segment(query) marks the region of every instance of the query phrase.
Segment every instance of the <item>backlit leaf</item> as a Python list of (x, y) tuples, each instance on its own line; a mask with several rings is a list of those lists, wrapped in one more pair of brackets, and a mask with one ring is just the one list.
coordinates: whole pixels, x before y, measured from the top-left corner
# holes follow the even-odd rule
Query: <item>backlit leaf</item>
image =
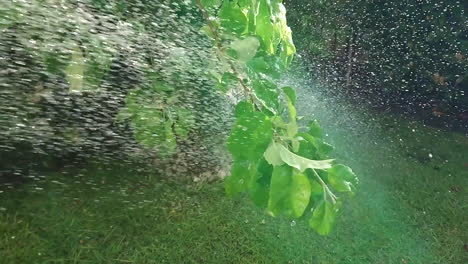
[(236, 1), (224, 1), (217, 16), (221, 19), (221, 27), (230, 32), (236, 35), (240, 35), (245, 32), (246, 32), (248, 23), (248, 19), (246, 15), (237, 4)]
[(268, 203), (268, 209), (272, 214), (276, 216), (281, 214), (290, 217), (297, 218), (301, 216), (309, 203), (311, 191), (310, 183), (307, 176), (295, 170), (288, 165), (274, 167), (273, 174), (271, 179), (270, 196)]
[(72, 52), (71, 59), (69, 64), (65, 71), (69, 85), (69, 92), (78, 92), (83, 90), (84, 80), (85, 60), (82, 52), (79, 47), (75, 47)]
[(191, 129), (195, 124), (195, 120), (193, 115), (191, 111), (187, 109), (183, 108), (176, 108), (177, 120), (174, 124), (174, 131), (177, 135), (183, 139), (187, 139), (189, 133)]
[(202, 5), (204, 8), (217, 7), (221, 4), (221, 0), (200, 0)]
[(273, 83), (267, 80), (261, 79), (255, 79), (252, 84), (253, 84), (253, 88), (258, 98), (263, 101), (268, 108), (271, 109), (276, 112), (279, 110), (279, 97), (276, 85)]
[(246, 62), (255, 56), (260, 45), (258, 38), (251, 36), (248, 37), (243, 39), (239, 39), (232, 42), (230, 46), (232, 49), (236, 51), (238, 61)]
[(277, 146), (276, 146), (279, 150), (281, 159), (290, 166), (295, 168), (302, 172), (309, 168), (312, 169), (327, 169), (331, 168), (332, 159), (328, 160), (312, 160), (299, 156), (295, 154), (290, 151), (285, 147), (283, 145), (277, 144)]
[(233, 196), (237, 194), (245, 191), (249, 188), (249, 184), (251, 184), (252, 173), (250, 167), (250, 162), (245, 160), (236, 160), (233, 165), (230, 176), (226, 178), (225, 183), (225, 190), (228, 195)]
[(284, 87), (283, 86), (283, 91), (287, 96), (294, 106), (296, 103), (296, 94), (295, 90), (291, 87), (288, 86)]
[(338, 210), (330, 201), (324, 200), (319, 203), (314, 209), (311, 217), (309, 221), (309, 226), (321, 235), (326, 235), (330, 233), (335, 222), (336, 216)]
[(279, 166), (284, 164), (284, 162), (281, 158), (280, 155), (280, 151), (277, 143), (273, 143), (271, 144), (270, 144), (264, 155), (265, 160), (270, 164), (274, 166)]
[(259, 7), (258, 8), (258, 12), (256, 18), (256, 33), (262, 40), (262, 44), (266, 52), (271, 54), (275, 54), (276, 48), (273, 42), (274, 32), (274, 26), (271, 22), (271, 8), (270, 1), (266, 0), (259, 0), (258, 3)]
[(340, 192), (353, 192), (354, 188), (354, 185), (358, 183), (358, 179), (354, 172), (347, 166), (340, 164), (336, 164), (331, 168), (327, 170), (328, 174), (328, 179), (330, 183), (333, 188)]
[(317, 120), (314, 120), (309, 122), (309, 131), (308, 133), (312, 135), (312, 136), (317, 138), (321, 138), (323, 137), (322, 130)]
[(249, 112), (244, 110), (248, 109), (248, 103), (243, 102), (236, 111), (237, 120), (235, 125), (228, 140), (227, 146), (234, 159), (238, 159), (256, 161), (262, 157), (270, 142), (273, 135), (272, 124), (269, 118), (264, 114), (257, 111)]

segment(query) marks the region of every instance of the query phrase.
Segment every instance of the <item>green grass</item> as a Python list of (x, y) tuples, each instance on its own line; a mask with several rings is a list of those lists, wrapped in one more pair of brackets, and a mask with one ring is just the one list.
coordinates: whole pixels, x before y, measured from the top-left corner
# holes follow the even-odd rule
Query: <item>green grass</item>
[[(375, 264), (436, 263), (459, 264), (468, 263), (467, 253), (463, 248), (468, 238), (467, 213), (468, 169), (464, 165), (468, 160), (468, 139), (462, 135), (438, 132), (422, 127), (417, 127), (418, 134), (400, 127), (385, 129), (391, 137), (384, 138), (376, 131), (360, 138), (348, 131), (331, 129), (330, 138), (341, 150), (338, 157), (354, 168), (361, 180), (358, 194), (344, 205), (333, 234), (326, 237), (319, 236), (309, 229), (305, 220), (291, 221), (287, 219), (271, 217), (244, 198), (232, 199), (226, 197), (221, 184), (186, 185), (121, 168), (104, 169), (88, 168), (81, 171), (69, 171), (69, 175), (48, 175), (45, 180), (0, 193), (0, 259), (0, 263), (266, 263), (356, 264), (367, 263)], [(427, 152), (433, 153), (433, 158), (425, 159)], [(398, 143), (398, 138), (403, 138), (405, 143)]]

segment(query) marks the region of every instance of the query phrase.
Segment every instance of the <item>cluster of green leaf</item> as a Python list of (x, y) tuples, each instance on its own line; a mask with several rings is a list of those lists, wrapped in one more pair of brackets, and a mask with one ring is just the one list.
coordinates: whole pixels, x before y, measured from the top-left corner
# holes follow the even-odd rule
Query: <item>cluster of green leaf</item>
[[(111, 87), (108, 76), (117, 55), (118, 43), (118, 33), (97, 29), (100, 25), (96, 22), (106, 15), (84, 8), (74, 8), (75, 1), (58, 2), (54, 1), (2, 1), (0, 8), (0, 59), (0, 82), (2, 86), (0, 113), (1, 126), (0, 143), (10, 146), (7, 156), (15, 152), (22, 156), (42, 155), (47, 160), (52, 156), (65, 157), (70, 153), (93, 153), (104, 148), (104, 144), (98, 145), (95, 139), (110, 139), (102, 129), (95, 129), (96, 124), (109, 128), (113, 120), (115, 104), (109, 107), (110, 98), (103, 96), (101, 92), (106, 90), (102, 84), (106, 82), (106, 87)], [(38, 158), (26, 158), (35, 164)], [(99, 114), (91, 115), (92, 110)]]
[(336, 163), (327, 156), (334, 149), (323, 141), (321, 128), (316, 121), (310, 123), (307, 131), (300, 129), (295, 106), (296, 96), (295, 90), (290, 87), (279, 88), (275, 83), (291, 63), (295, 50), (290, 30), (286, 21), (286, 10), (281, 0), (236, 0), (232, 1), (194, 0), (207, 22), (204, 29), (213, 40), (217, 49), (223, 72), (214, 75), (223, 91), (238, 89), (243, 90), (244, 98), (236, 105), (235, 112), (236, 121), (226, 145), (233, 158), (232, 174), (226, 179), (225, 188), (229, 195), (247, 192), (256, 205), (265, 208), (274, 216), (282, 215), (290, 218), (309, 217), (309, 226), (324, 236), (330, 232), (343, 197), (338, 198), (333, 191), (345, 194), (352, 194), (358, 181), (356, 176), (349, 167)]
[[(49, 5), (39, 2), (23, 3), (7, 2), (0, 9), (0, 28), (6, 35), (15, 29), (15, 37), (24, 50), (30, 53), (32, 57), (44, 66), (46, 72), (63, 76), (68, 83), (70, 92), (97, 91), (103, 79), (109, 70), (115, 54), (115, 43), (109, 39), (107, 44), (102, 40), (104, 34), (86, 32), (86, 23), (79, 21), (69, 21), (64, 15), (84, 16), (84, 12), (76, 11), (71, 11), (67, 14), (61, 14), (59, 10), (53, 10), (54, 4)], [(38, 17), (57, 17), (58, 19), (44, 25), (39, 24)], [(71, 8), (72, 2), (65, 6)], [(31, 13), (35, 15), (27, 15)]]
[[(118, 121), (129, 122), (136, 141), (145, 148), (156, 149), (161, 156), (169, 156), (175, 152), (178, 140), (185, 140), (195, 123), (194, 110), (188, 103), (191, 93), (181, 90), (190, 88), (190, 84), (174, 85), (188, 81), (178, 75), (185, 71), (186, 76), (190, 74), (189, 66), (181, 69), (180, 64), (196, 67), (188, 56), (179, 56), (183, 48), (176, 46), (168, 34), (164, 35), (153, 23), (156, 12), (175, 15), (176, 11), (182, 12), (184, 5), (179, 1), (172, 1), (178, 8), (164, 5), (164, 0), (159, 1), (126, 3), (119, 0), (91, 0), (87, 1), (67, 1), (63, 3), (51, 1), (13, 2), (7, 1), (0, 8), (0, 29), (2, 33), (0, 49), (0, 55), (13, 60), (13, 56), (20, 52), (8, 51), (13, 47), (26, 54), (21, 59), (28, 59), (28, 70), (39, 76), (28, 77), (30, 84), (26, 85), (24, 90), (17, 89), (18, 84), (23, 83), (10, 76), (0, 76), (0, 80), (22, 101), (22, 105), (32, 104), (38, 107), (46, 96), (56, 102), (63, 101), (55, 94), (61, 94), (79, 99), (86, 97), (98, 98), (102, 93), (123, 94), (116, 102), (111, 102), (114, 98), (104, 98), (113, 104), (106, 112), (105, 122), (112, 122), (118, 112)], [(84, 123), (70, 120), (71, 125), (57, 129), (70, 144), (74, 144), (81, 138), (85, 137), (87, 133), (78, 134), (78, 130), (83, 131)], [(67, 109), (66, 104), (57, 104), (56, 108), (75, 111), (80, 114), (72, 114), (81, 117), (81, 112), (91, 112), (95, 110), (89, 105), (83, 105), (83, 109)], [(171, 26), (165, 30), (183, 29), (189, 26), (186, 22), (170, 23), (170, 18), (165, 19)], [(162, 76), (161, 68), (174, 72), (173, 76)], [(11, 63), (0, 64), (14, 72), (16, 65)], [(146, 10), (141, 10), (133, 7), (144, 3)], [(125, 69), (111, 74), (112, 67)], [(131, 80), (130, 85), (122, 85), (121, 80)], [(141, 19), (142, 13), (152, 17), (146, 20)], [(24, 92), (35, 93), (31, 96), (24, 96)], [(105, 26), (101, 25), (103, 20), (109, 23)], [(29, 117), (38, 115), (24, 113)], [(119, 102), (125, 96), (125, 102)], [(76, 8), (79, 4), (83, 8)]]
[(177, 139), (187, 140), (189, 135), (190, 129), (195, 125), (195, 120), (192, 112), (185, 107), (178, 105), (180, 93), (167, 85), (156, 80), (152, 80), (152, 84), (149, 88), (137, 88), (133, 90), (127, 95), (125, 108), (122, 109), (118, 117), (120, 120), (129, 118), (134, 131), (135, 139), (144, 146), (150, 148), (157, 148), (161, 156), (169, 156), (175, 152), (177, 145)]

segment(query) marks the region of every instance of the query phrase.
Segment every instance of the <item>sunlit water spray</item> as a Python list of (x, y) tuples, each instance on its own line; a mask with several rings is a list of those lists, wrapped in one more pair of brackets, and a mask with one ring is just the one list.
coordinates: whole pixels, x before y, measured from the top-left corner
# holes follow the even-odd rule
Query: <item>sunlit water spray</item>
[[(21, 176), (34, 177), (36, 168), (59, 169), (65, 165), (78, 165), (84, 161), (94, 161), (98, 163), (125, 162), (158, 169), (161, 174), (199, 174), (215, 170), (224, 154), (222, 145), (229, 131), (231, 106), (228, 101), (217, 91), (208, 75), (216, 64), (211, 42), (202, 31), (199, 14), (190, 1), (135, 1), (129, 3), (114, 1), (3, 1), (0, 8), (0, 87), (0, 152), (2, 156), (2, 178), (14, 179)], [(132, 102), (144, 114), (134, 115)], [(129, 99), (131, 92), (138, 94)]]
[[(79, 208), (90, 191), (93, 195), (91, 202), (99, 213), (101, 203), (116, 203), (118, 208), (141, 209), (141, 218), (158, 205), (166, 208), (172, 218), (182, 207), (173, 196), (178, 195), (161, 184), (149, 188), (133, 178), (152, 178), (143, 168), (160, 168), (159, 174), (167, 177), (195, 173), (199, 179), (204, 173), (225, 162), (223, 144), (230, 127), (231, 104), (222, 94), (206, 92), (214, 86), (205, 75), (215, 63), (211, 44), (201, 30), (190, 1), (138, 1), (128, 5), (106, 4), (100, 1), (0, 1), (0, 131), (1, 177), (8, 181), (22, 177), (33, 183), (30, 192), (60, 198), (51, 200), (49, 204), (55, 205), (71, 200), (74, 207)], [(343, 263), (379, 263), (379, 255), (394, 255), (414, 261), (408, 263), (431, 263), (434, 248), (428, 246), (429, 232), (444, 228), (444, 224), (420, 221), (432, 215), (445, 215), (461, 219), (464, 213), (437, 205), (463, 203), (466, 199), (455, 200), (455, 185), (466, 186), (467, 139), (461, 135), (438, 131), (401, 118), (383, 115), (328, 93), (326, 88), (313, 82), (302, 69), (284, 80), (298, 90), (298, 110), (305, 120), (318, 119), (326, 133), (326, 139), (336, 147), (335, 155), (355, 169), (361, 180), (358, 194), (343, 211), (335, 231), (330, 237), (320, 238), (318, 252), (332, 251), (342, 258)], [(153, 82), (151, 73), (155, 73), (157, 81), (163, 82), (168, 90), (158, 94), (177, 92), (171, 103), (194, 112), (197, 122), (187, 140), (178, 141), (174, 162), (165, 165), (159, 159), (160, 149), (145, 148), (133, 136), (134, 129), (128, 121), (118, 121), (118, 116), (130, 91), (139, 88), (150, 91), (161, 87)], [(286, 226), (281, 238), (293, 236), (297, 242), (282, 246), (281, 250), (292, 250), (292, 255), (310, 241), (303, 241), (299, 220)], [(96, 172), (83, 164), (82, 160), (93, 161), (93, 166), (107, 168)], [(16, 204), (1, 205), (0, 212), (16, 210)], [(0, 189), (0, 196), (14, 187), (9, 181)], [(169, 102), (149, 92), (156, 105)], [(61, 167), (68, 163), (84, 169), (67, 171)], [(455, 230), (447, 230), (454, 233), (453, 245), (462, 244)], [(187, 207), (198, 209), (198, 205), (184, 197)], [(272, 220), (262, 215), (260, 224), (267, 226)], [(377, 243), (382, 251), (369, 253), (364, 249), (374, 248)], [(110, 166), (116, 159), (128, 167)], [(444, 242), (435, 241), (436, 247), (445, 247)], [(116, 175), (124, 178), (113, 184)], [(133, 214), (128, 211), (118, 211), (126, 216)], [(401, 263), (400, 259), (392, 259), (389, 263)], [(46, 168), (48, 172), (37, 171), (37, 167)], [(155, 200), (154, 192), (163, 194)], [(444, 179), (435, 185), (433, 179)], [(460, 223), (451, 225), (464, 229)], [(66, 175), (52, 175), (59, 171)], [(92, 179), (86, 171), (93, 171)], [(354, 241), (343, 241), (351, 236)], [(416, 206), (415, 199), (421, 200)]]
[[(418, 208), (420, 217), (425, 218), (430, 217), (430, 211), (435, 210), (431, 201), (452, 199), (453, 187), (461, 182), (467, 183), (467, 172), (463, 166), (468, 157), (468, 139), (462, 134), (447, 132), (422, 125), (417, 121), (406, 120), (396, 115), (388, 114), (384, 115), (363, 105), (351, 104), (346, 96), (332, 95), (326, 85), (322, 85), (310, 79), (306, 71), (300, 65), (284, 79), (284, 84), (296, 87), (298, 96), (298, 115), (304, 116), (304, 126), (310, 120), (317, 119), (323, 127), (326, 140), (336, 147), (334, 154), (339, 160), (349, 164), (359, 176), (361, 183), (357, 194), (350, 208), (344, 208), (345, 219), (366, 211), (367, 218), (359, 221), (361, 233), (355, 233), (357, 240), (366, 240), (365, 235), (372, 241), (385, 240), (388, 247), (397, 249), (402, 245), (413, 250), (411, 258), (418, 263), (425, 263), (433, 258), (433, 250), (426, 242), (431, 239), (431, 231), (422, 229), (416, 220), (410, 216), (414, 197), (427, 201), (425, 206)], [(337, 240), (343, 234), (350, 232), (349, 225), (342, 223), (337, 226)], [(430, 180), (439, 177), (449, 181), (438, 187)]]

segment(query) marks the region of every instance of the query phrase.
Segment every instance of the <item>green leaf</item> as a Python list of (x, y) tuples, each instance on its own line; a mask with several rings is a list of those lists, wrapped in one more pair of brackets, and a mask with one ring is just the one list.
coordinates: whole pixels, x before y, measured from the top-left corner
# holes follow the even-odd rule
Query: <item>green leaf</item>
[(274, 26), (271, 22), (271, 8), (270, 1), (266, 0), (258, 0), (258, 12), (256, 18), (256, 33), (262, 40), (263, 47), (266, 52), (270, 54), (274, 54), (276, 50), (276, 47), (273, 42), (274, 32)]
[(174, 153), (176, 146), (176, 139), (172, 127), (173, 124), (171, 120), (167, 120), (162, 116), (162, 112), (160, 110), (152, 108), (146, 105), (143, 105), (138, 108), (130, 104), (128, 108), (131, 114), (131, 122), (134, 132), (135, 139), (141, 144), (146, 147), (154, 148), (155, 147), (159, 150), (159, 154), (163, 156), (168, 156)]
[(311, 191), (311, 187), (307, 176), (294, 170), (290, 166), (285, 165), (274, 167), (271, 181), (270, 194), (270, 198), (268, 202), (268, 210), (275, 216), (282, 214), (289, 217), (297, 218), (301, 216), (309, 203)]
[(287, 128), (287, 124), (284, 121), (281, 116), (274, 116), (272, 117), (271, 118), (271, 119), (273, 123), (274, 126), (280, 128), (285, 129)]
[(260, 45), (260, 43), (257, 37), (250, 36), (243, 39), (239, 39), (234, 41), (230, 44), (230, 48), (236, 51), (237, 57), (238, 60), (242, 62), (246, 62), (253, 58), (255, 56)]
[(242, 8), (250, 8), (252, 3), (252, 0), (238, 0), (238, 5)]
[(189, 133), (191, 129), (195, 124), (195, 120), (193, 115), (191, 111), (187, 109), (183, 108), (176, 108), (177, 120), (174, 124), (174, 131), (176, 135), (183, 139), (187, 139)]
[(270, 164), (274, 166), (280, 166), (284, 164), (284, 161), (281, 159), (280, 154), (280, 150), (277, 146), (279, 145), (276, 143), (272, 143), (272, 145), (271, 143), (266, 151), (265, 150), (264, 156), (265, 160)]
[(234, 127), (228, 140), (227, 146), (234, 159), (238, 159), (256, 161), (260, 159), (267, 148), (273, 136), (273, 130), (271, 121), (266, 115), (260, 112), (254, 111), (253, 112), (245, 111), (248, 105), (244, 101), (236, 110), (237, 121)]
[(276, 112), (279, 110), (279, 97), (276, 85), (273, 83), (267, 80), (263, 79), (255, 79), (252, 84), (253, 85), (253, 89), (258, 99), (262, 100), (267, 107), (272, 110)]
[(312, 120), (314, 121), (309, 122), (309, 131), (308, 133), (314, 137), (318, 138), (322, 138), (323, 137), (322, 130), (317, 120)]
[[(310, 159), (318, 159), (317, 153), (317, 149), (313, 144), (306, 140), (300, 140), (299, 143), (299, 151), (295, 153), (298, 154), (300, 156)], [(302, 133), (298, 135), (301, 137), (302, 137), (303, 134)]]
[(281, 159), (290, 166), (295, 168), (302, 172), (309, 168), (312, 169), (327, 169), (331, 168), (331, 162), (334, 160), (311, 160), (297, 155), (288, 150), (287, 148), (280, 144), (277, 144), (276, 148), (280, 149), (279, 150)]
[[(289, 121), (291, 122), (287, 124), (287, 135), (290, 139), (294, 139), (294, 138), (298, 132), (298, 128), (299, 129), (297, 125), (296, 120), (292, 119), (292, 121)], [(295, 113), (294, 111), (293, 113)]]
[(293, 149), (296, 153), (297, 152), (299, 148), (299, 143), (295, 137), (299, 130), (296, 119), (297, 119), (297, 112), (295, 106), (294, 106), (296, 99), (295, 91), (291, 88), (289, 87), (285, 87), (284, 86), (283, 91), (286, 95), (287, 107), (288, 105), (289, 121), (290, 121), (287, 127), (287, 136), (292, 139), (293, 139)]
[(8, 28), (11, 27), (20, 22), (27, 16), (23, 15), (24, 11), (23, 12), (20, 4), (18, 7), (18, 3), (17, 3), (13, 1), (6, 2), (2, 2), (2, 6), (0, 8), (0, 29)]
[(319, 158), (326, 157), (328, 156), (326, 155), (333, 151), (334, 147), (329, 144), (325, 142), (320, 138), (316, 138), (309, 134), (305, 133), (300, 133), (299, 135), (307, 141), (311, 143), (315, 148), (316, 149), (316, 153), (319, 154)]
[(250, 195), (252, 200), (256, 206), (264, 208), (268, 205), (269, 195), (270, 190), (268, 186), (259, 183), (255, 183), (251, 190)]
[(326, 235), (330, 233), (334, 225), (338, 209), (337, 210), (337, 206), (333, 205), (330, 201), (326, 200), (322, 200), (316, 207), (313, 211), (312, 215), (309, 221), (309, 226), (321, 235)]
[(274, 56), (264, 56), (260, 57), (256, 57), (247, 62), (248, 70), (249, 75), (253, 78), (257, 78), (259, 74), (262, 74), (274, 79), (278, 79), (281, 77), (280, 73), (282, 70), (277, 64)]
[(218, 16), (221, 20), (221, 27), (230, 32), (236, 35), (240, 35), (246, 32), (248, 24), (248, 19), (246, 15), (237, 4), (235, 1), (224, 1), (219, 11)]
[(201, 3), (204, 8), (217, 7), (221, 4), (221, 0), (201, 0)]
[(80, 48), (79, 47), (75, 47), (72, 52), (71, 58), (70, 62), (65, 71), (69, 85), (69, 92), (78, 92), (83, 90), (84, 79), (85, 61), (84, 57)]
[(147, 147), (154, 147), (164, 142), (165, 137), (164, 120), (161, 115), (160, 111), (142, 111), (137, 115), (132, 114), (132, 126), (134, 130), (134, 135), (136, 140), (141, 144)]
[(217, 88), (223, 92), (225, 92), (229, 91), (230, 87), (229, 86), (238, 82), (238, 79), (236, 75), (230, 72), (224, 72), (220, 79), (219, 79), (217, 84)]
[(253, 104), (250, 103), (245, 101), (242, 101), (238, 103), (235, 108), (235, 116), (238, 118), (244, 117), (254, 113), (254, 108)]
[(239, 193), (246, 191), (251, 183), (252, 173), (250, 166), (250, 162), (246, 160), (236, 160), (233, 165), (230, 176), (226, 178), (225, 183), (225, 190), (228, 195), (233, 196)]
[(110, 69), (112, 63), (113, 55), (109, 51), (105, 49), (105, 44), (101, 41), (92, 39), (90, 45), (89, 50), (86, 55), (86, 63), (85, 67), (84, 76), (88, 89), (98, 89), (101, 84), (103, 79)]
[(258, 164), (257, 169), (255, 182), (251, 188), (250, 193), (251, 198), (256, 206), (260, 207), (267, 207), (269, 196), (270, 185), (273, 168), (265, 159), (261, 159)]
[(292, 33), (288, 26), (287, 26), (282, 40), (281, 51), (280, 56), (284, 66), (287, 67), (290, 65), (296, 52), (296, 49), (292, 39)]
[(160, 148), (161, 154), (166, 155), (170, 155), (174, 153), (177, 145), (176, 139), (172, 127), (173, 124), (171, 120), (167, 120), (165, 123), (165, 139), (164, 143), (160, 145)]
[(251, 197), (255, 204), (260, 207), (266, 208), (268, 204), (271, 179), (273, 170), (273, 166), (270, 165), (266, 160), (262, 158), (259, 162), (257, 168), (256, 179), (254, 184), (251, 189)]
[(299, 129), (297, 123), (297, 112), (295, 107), (289, 98), (288, 97), (287, 102), (289, 117), (289, 122), (287, 126), (287, 133), (288, 137), (293, 138), (295, 138), (296, 134), (297, 134)]
[(326, 156), (334, 150), (334, 147), (331, 145), (327, 143), (320, 139), (317, 140), (319, 145), (318, 148), (319, 153), (324, 157)]
[(287, 96), (294, 106), (296, 103), (296, 94), (295, 90), (291, 87), (288, 86), (284, 87), (283, 86), (283, 91)]
[[(317, 204), (324, 199), (324, 190), (321, 184), (319, 183), (315, 180), (310, 180), (311, 190), (311, 199), (313, 203)], [(315, 178), (314, 176), (311, 177)]]
[(358, 179), (355, 173), (347, 166), (340, 164), (336, 164), (331, 168), (327, 170), (329, 182), (334, 189), (340, 192), (353, 192), (355, 188), (354, 185), (358, 184)]
[(293, 42), (291, 29), (287, 25), (286, 13), (286, 9), (283, 4), (279, 1), (274, 1), (272, 4), (272, 15), (274, 18), (274, 40), (278, 45), (281, 41), (281, 50), (280, 57), (284, 67), (288, 67), (292, 61), (294, 55), (296, 51), (296, 49)]

